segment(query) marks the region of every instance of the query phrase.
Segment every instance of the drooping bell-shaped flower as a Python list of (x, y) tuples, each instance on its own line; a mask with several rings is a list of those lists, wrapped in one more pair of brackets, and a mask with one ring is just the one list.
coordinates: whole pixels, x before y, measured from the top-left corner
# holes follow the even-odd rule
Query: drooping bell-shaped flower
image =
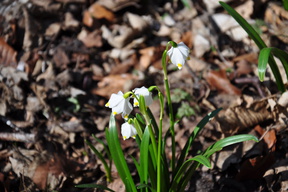
[(130, 102), (129, 101), (129, 97), (125, 98), (122, 92), (120, 91), (116, 94), (112, 94), (109, 100), (106, 104), (105, 106), (113, 109), (112, 110), (113, 115), (116, 115), (122, 113), (122, 117), (125, 119), (127, 119), (129, 114), (130, 114), (133, 108)]
[(137, 132), (135, 128), (131, 123), (130, 125), (127, 121), (125, 124), (124, 122), (121, 126), (121, 133), (124, 140), (129, 139), (131, 137), (135, 139), (137, 134)]
[(189, 60), (189, 56), (190, 50), (183, 42), (181, 42), (176, 45), (178, 46), (174, 46), (174, 45), (169, 49), (167, 53), (170, 58), (171, 62), (179, 68), (177, 69), (181, 69), (184, 65), (186, 60)]
[[(146, 87), (142, 86), (141, 88), (136, 88), (134, 89), (134, 93), (139, 99), (140, 94), (141, 95), (144, 97), (145, 101), (145, 105), (148, 106), (153, 102), (152, 94)], [(134, 97), (134, 101), (133, 103), (134, 107), (138, 107), (139, 106), (139, 102), (136, 97), (135, 99)]]

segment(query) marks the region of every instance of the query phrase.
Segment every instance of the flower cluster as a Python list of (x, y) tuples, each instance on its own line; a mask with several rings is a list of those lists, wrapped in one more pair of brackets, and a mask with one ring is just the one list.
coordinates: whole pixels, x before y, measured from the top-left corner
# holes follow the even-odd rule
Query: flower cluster
[[(111, 108), (112, 110), (113, 115), (121, 114), (122, 112), (122, 116), (127, 122), (122, 125), (121, 128), (121, 132), (124, 140), (131, 138), (129, 137), (135, 138), (137, 134), (137, 132), (135, 128), (128, 120), (129, 115), (133, 109), (129, 99), (133, 98), (133, 106), (135, 107), (139, 107), (139, 99), (140, 95), (144, 97), (146, 107), (147, 106), (149, 106), (152, 102), (153, 101), (151, 92), (146, 88), (143, 86), (144, 87), (134, 89), (132, 92), (128, 92), (124, 94), (120, 91), (116, 94), (112, 94), (109, 100), (106, 104), (105, 106)], [(181, 42), (177, 44), (175, 42), (171, 41), (167, 43), (171, 45), (171, 47), (167, 52), (167, 53), (170, 58), (171, 62), (175, 65), (180, 69), (184, 66), (186, 60), (190, 59), (189, 58), (190, 49), (182, 42)]]
[[(121, 114), (122, 112), (122, 117), (126, 120), (128, 120), (128, 117), (130, 113), (131, 113), (133, 108), (130, 102), (130, 99), (133, 98), (133, 106), (135, 107), (139, 107), (139, 98), (141, 94), (143, 96), (145, 101), (145, 105), (148, 106), (153, 102), (152, 94), (148, 89), (143, 86), (144, 87), (134, 89), (132, 92), (126, 92), (129, 94), (124, 94), (120, 91), (116, 94), (113, 93), (108, 101), (105, 106), (111, 108), (112, 108), (112, 114), (114, 115)], [(135, 128), (131, 123), (127, 122), (121, 125), (121, 133), (123, 137), (124, 140), (131, 138), (129, 137), (135, 138), (137, 133)]]

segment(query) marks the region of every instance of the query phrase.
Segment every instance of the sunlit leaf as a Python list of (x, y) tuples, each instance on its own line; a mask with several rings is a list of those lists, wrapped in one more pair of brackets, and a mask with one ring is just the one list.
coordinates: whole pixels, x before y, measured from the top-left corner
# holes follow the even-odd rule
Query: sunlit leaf
[(260, 52), (258, 62), (258, 73), (260, 81), (263, 81), (264, 79), (265, 73), (267, 66), (268, 61), (272, 54), (273, 55), (281, 60), (281, 64), (282, 63), (286, 73), (287, 79), (288, 77), (288, 54), (285, 52), (277, 48), (269, 47), (271, 48), (263, 48)]
[[(239, 24), (248, 34), (256, 44), (260, 50), (267, 47), (267, 46), (256, 31), (254, 29), (244, 18), (231, 7), (225, 3), (220, 1), (221, 6), (236, 20)], [(269, 56), (268, 62), (270, 66), (274, 76), (276, 80), (277, 86), (280, 91), (283, 92), (285, 91), (285, 87), (279, 70), (275, 61), (272, 56)]]
[(119, 139), (118, 134), (118, 133), (115, 121), (115, 118), (112, 113), (110, 117), (108, 135), (106, 133), (106, 137), (108, 141), (108, 145), (111, 153), (112, 158), (117, 169), (118, 173), (125, 185), (126, 189), (127, 192), (137, 192), (134, 181), (132, 177), (129, 169), (124, 156)]
[(211, 156), (214, 153), (218, 151), (223, 149), (224, 147), (238, 143), (245, 141), (252, 140), (256, 142), (258, 142), (258, 138), (252, 135), (246, 134), (242, 134), (240, 135), (236, 135), (228, 137), (227, 137), (216, 142), (212, 145), (205, 151), (203, 155), (207, 157)]

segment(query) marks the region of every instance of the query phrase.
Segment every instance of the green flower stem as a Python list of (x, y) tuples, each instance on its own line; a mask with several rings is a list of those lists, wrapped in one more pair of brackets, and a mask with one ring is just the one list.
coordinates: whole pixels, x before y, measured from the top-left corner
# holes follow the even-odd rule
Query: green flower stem
[(155, 135), (159, 135), (159, 129), (156, 121), (154, 116), (149, 107), (147, 109), (147, 113), (149, 116), (151, 120), (151, 123), (154, 128)]
[(148, 127), (150, 134), (150, 136), (152, 144), (152, 146), (155, 158), (157, 158), (157, 150), (155, 136), (151, 125), (149, 122)]
[(140, 111), (144, 117), (146, 124), (149, 130), (152, 146), (155, 159), (157, 158), (157, 150), (156, 139), (155, 134), (152, 128), (151, 123), (152, 120), (151, 120), (147, 111), (147, 106), (146, 106), (144, 97), (141, 95), (139, 99), (140, 107), (139, 105)]
[(170, 93), (170, 89), (168, 79), (166, 61), (167, 53), (169, 45), (172, 45), (172, 47), (175, 43), (173, 41), (169, 41), (167, 44), (166, 48), (162, 55), (162, 65), (164, 77), (165, 91), (166, 91), (167, 101), (169, 109), (170, 128), (170, 129), (172, 144), (172, 158), (171, 160), (172, 172), (174, 172), (175, 166), (175, 138), (174, 121), (173, 109), (172, 105)]
[(159, 90), (158, 92), (158, 95), (160, 103), (160, 111), (159, 124), (158, 147), (157, 165), (157, 192), (161, 192), (161, 183), (163, 184), (165, 184), (161, 182), (163, 179), (162, 174), (161, 176), (162, 171), (162, 167), (163, 167), (161, 163), (162, 149), (162, 126), (164, 111), (164, 99), (162, 94)]

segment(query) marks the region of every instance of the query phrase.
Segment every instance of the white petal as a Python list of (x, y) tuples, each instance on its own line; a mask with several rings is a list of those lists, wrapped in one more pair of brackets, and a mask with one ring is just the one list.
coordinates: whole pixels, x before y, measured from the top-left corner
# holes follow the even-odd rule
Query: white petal
[(124, 100), (123, 107), (122, 116), (125, 120), (127, 117), (125, 116), (128, 116), (131, 112), (133, 108), (130, 102), (129, 103), (129, 99), (128, 98)]
[(137, 99), (135, 97), (133, 101), (133, 106), (136, 107), (140, 106), (139, 105), (139, 103)]
[(113, 93), (110, 98), (107, 104), (109, 105), (106, 105), (110, 108), (113, 108), (114, 107), (124, 100), (123, 93), (120, 91), (116, 94)]
[(124, 99), (122, 102), (112, 108), (112, 112), (114, 115), (122, 113), (124, 109), (124, 105), (123, 101), (124, 103)]
[(185, 58), (182, 54), (178, 49), (175, 49), (173, 54), (172, 57), (170, 57), (171, 62), (175, 65), (178, 66), (180, 64), (183, 66), (185, 63)]
[(151, 91), (149, 95), (150, 96), (145, 97), (145, 102), (146, 106), (147, 106), (151, 105), (153, 101), (152, 95)]
[(135, 137), (137, 133), (136, 129), (135, 128), (132, 124), (130, 124), (127, 122), (121, 125), (121, 133), (124, 140), (129, 139), (131, 137)]
[(136, 95), (143, 95), (144, 96), (149, 94), (149, 92), (147, 88), (143, 86), (140, 88), (138, 88), (134, 89)]
[(167, 52), (167, 53), (170, 58), (170, 60), (172, 56), (174, 51), (174, 47), (171, 47)]
[(178, 48), (178, 49), (182, 54), (186, 59), (189, 55), (190, 51), (188, 47), (184, 44), (181, 46), (176, 47)]
[[(146, 106), (148, 106), (153, 102), (152, 93), (150, 92), (149, 91), (146, 87), (142, 86), (143, 87), (134, 89), (135, 93), (135, 96), (136, 94), (138, 98), (141, 94), (144, 98)], [(134, 106), (139, 106), (139, 104), (138, 100), (134, 98)]]

